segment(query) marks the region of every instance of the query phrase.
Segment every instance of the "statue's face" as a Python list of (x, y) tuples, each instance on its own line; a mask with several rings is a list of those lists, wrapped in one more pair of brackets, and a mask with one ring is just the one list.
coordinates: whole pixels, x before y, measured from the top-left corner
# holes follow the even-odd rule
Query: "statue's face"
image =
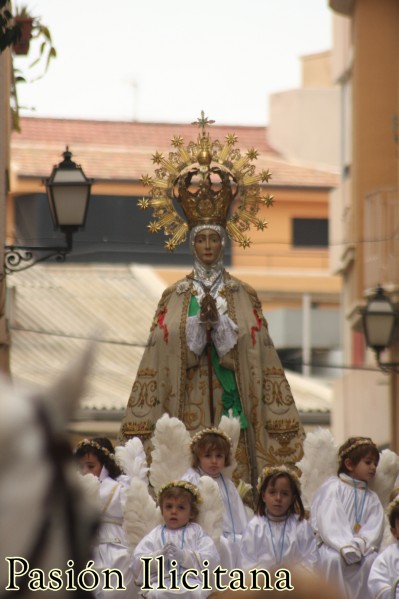
[(217, 232), (211, 229), (204, 229), (197, 233), (194, 242), (194, 248), (198, 259), (205, 265), (210, 266), (218, 260), (222, 246), (221, 238)]

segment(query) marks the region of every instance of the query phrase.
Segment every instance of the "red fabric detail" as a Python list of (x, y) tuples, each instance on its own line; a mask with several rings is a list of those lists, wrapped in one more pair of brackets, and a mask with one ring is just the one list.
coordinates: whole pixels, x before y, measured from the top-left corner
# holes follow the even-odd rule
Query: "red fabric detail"
[(253, 311), (255, 318), (257, 322), (257, 326), (255, 326), (251, 327), (251, 334), (252, 344), (254, 345), (256, 344), (255, 333), (255, 332), (259, 332), (261, 330), (262, 320), (259, 316), (255, 308)]
[(168, 330), (167, 326), (164, 322), (165, 316), (167, 312), (167, 308), (166, 308), (159, 314), (158, 319), (158, 325), (161, 330), (163, 330), (163, 335), (165, 343), (168, 343)]

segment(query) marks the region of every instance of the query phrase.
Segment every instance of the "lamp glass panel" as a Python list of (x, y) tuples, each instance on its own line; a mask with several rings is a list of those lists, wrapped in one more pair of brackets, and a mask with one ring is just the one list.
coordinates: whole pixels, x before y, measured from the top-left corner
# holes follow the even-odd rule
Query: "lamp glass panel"
[(66, 183), (74, 182), (78, 182), (78, 183), (86, 181), (86, 179), (81, 169), (75, 168), (74, 169), (58, 168), (54, 175), (53, 182), (59, 183), (68, 182)]
[(86, 212), (86, 207), (88, 196), (88, 185), (75, 185), (72, 187), (67, 187), (55, 186), (53, 189), (53, 197), (59, 225), (70, 225), (83, 226)]
[(368, 342), (371, 347), (386, 347), (390, 344), (395, 318), (390, 302), (371, 301), (368, 307), (365, 319), (367, 330), (367, 336)]

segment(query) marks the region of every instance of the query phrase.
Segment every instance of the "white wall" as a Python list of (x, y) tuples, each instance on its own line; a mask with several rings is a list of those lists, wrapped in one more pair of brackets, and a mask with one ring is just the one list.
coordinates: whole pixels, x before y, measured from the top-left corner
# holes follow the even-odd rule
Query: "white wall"
[(379, 372), (359, 370), (349, 372), (333, 383), (333, 404), (331, 418), (331, 428), (332, 434), (337, 444), (342, 444), (349, 436), (370, 436), (377, 445), (387, 445), (390, 440), (390, 411), (389, 388), (389, 376)]
[(314, 167), (337, 170), (340, 160), (340, 108), (339, 87), (330, 88), (305, 88), (272, 94), (269, 99), (270, 105), (270, 124), (268, 128), (268, 140), (272, 146), (287, 158), (294, 161), (311, 163)]

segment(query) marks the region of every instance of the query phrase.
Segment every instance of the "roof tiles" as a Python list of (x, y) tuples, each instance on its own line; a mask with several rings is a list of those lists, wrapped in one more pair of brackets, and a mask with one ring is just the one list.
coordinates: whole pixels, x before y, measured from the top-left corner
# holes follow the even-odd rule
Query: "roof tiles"
[[(164, 151), (171, 150), (171, 140), (174, 135), (181, 135), (186, 143), (197, 136), (197, 130), (190, 124), (140, 123), (135, 122), (99, 121), (21, 117), (20, 121), (21, 133), (13, 132), (11, 150), (12, 169), (18, 177), (48, 177), (52, 165), (58, 163), (67, 144), (73, 153), (73, 159), (83, 166), (86, 175), (98, 180), (113, 181), (139, 181), (142, 174), (152, 172), (154, 168), (151, 159), (152, 154), (157, 150)], [(212, 130), (212, 137), (222, 139), (229, 133), (236, 133), (238, 140), (237, 147), (244, 149), (255, 147), (259, 152), (259, 157), (256, 163), (258, 169), (269, 168), (272, 173), (271, 186), (320, 187), (330, 188), (337, 184), (337, 174), (327, 171), (322, 171), (293, 163), (288, 161), (270, 146), (267, 139), (267, 128), (251, 126), (221, 126), (213, 125)]]
[(154, 281), (156, 276), (139, 267), (98, 265), (82, 265), (37, 266), (33, 269), (13, 274), (7, 286), (15, 288), (13, 309), (11, 361), (13, 376), (16, 382), (43, 388), (67, 367), (84, 348), (90, 338), (97, 341), (95, 365), (89, 379), (87, 391), (81, 403), (82, 409), (124, 409), (147, 338), (155, 309), (164, 285), (158, 281), (158, 285), (149, 284), (150, 278)]

